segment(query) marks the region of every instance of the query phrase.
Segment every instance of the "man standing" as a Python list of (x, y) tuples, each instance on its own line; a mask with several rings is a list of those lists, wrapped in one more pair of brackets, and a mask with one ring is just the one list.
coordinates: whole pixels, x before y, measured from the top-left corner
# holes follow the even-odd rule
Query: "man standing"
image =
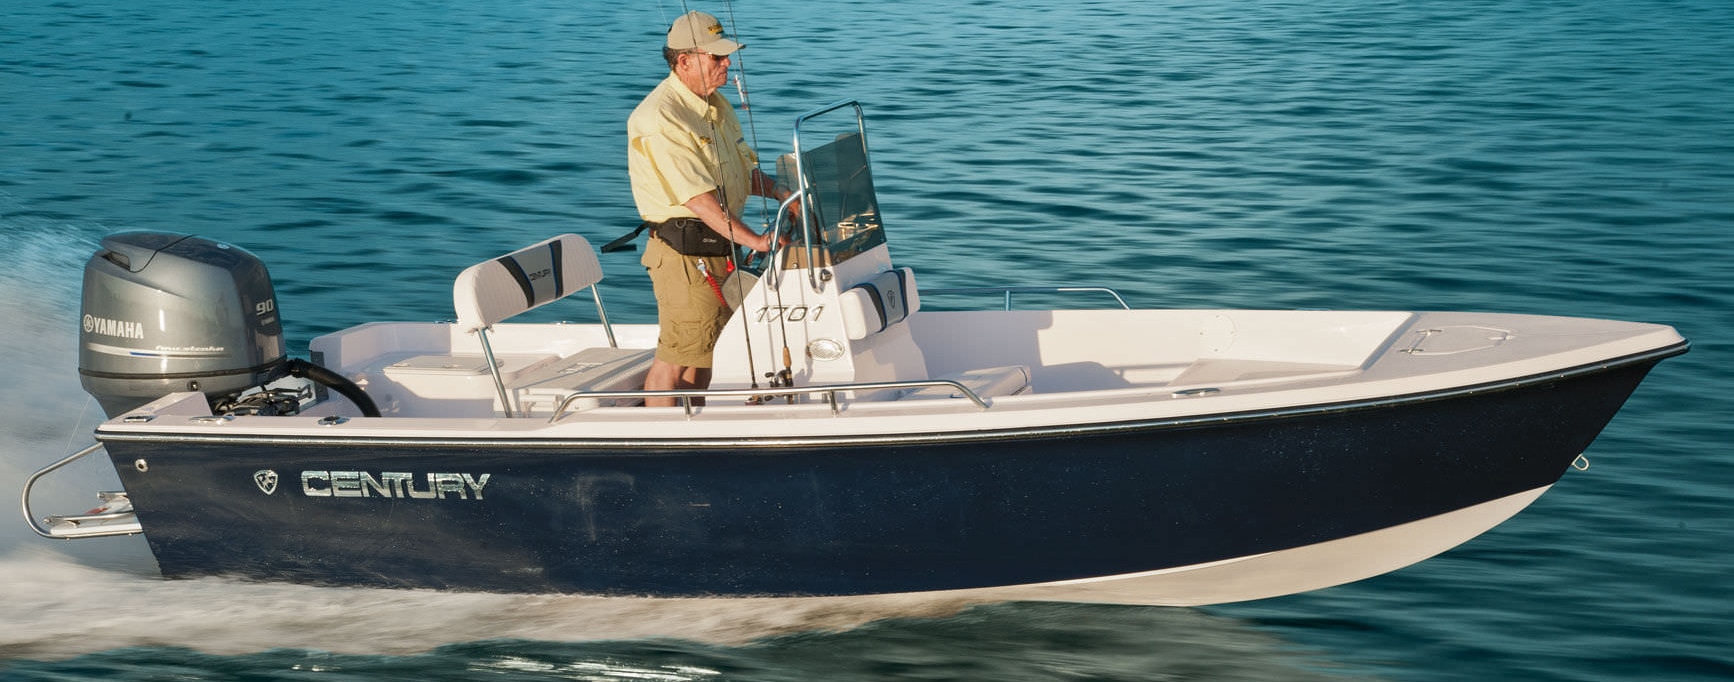
[[(672, 72), (635, 108), (628, 121), (628, 167), (634, 199), (643, 220), (654, 229), (641, 261), (651, 277), (658, 306), (659, 336), (655, 357), (645, 382), (645, 390), (702, 389), (710, 386), (713, 349), (730, 312), (710, 283), (725, 274), (734, 244), (762, 252), (770, 250), (770, 238), (751, 229), (738, 218), (749, 194), (782, 199), (773, 179), (759, 170), (757, 154), (748, 146), (733, 107), (716, 91), (728, 81), (729, 56), (743, 45), (728, 38), (715, 16), (692, 11), (676, 19), (668, 34), (663, 52)], [(673, 406), (674, 398), (647, 398), (646, 405)]]

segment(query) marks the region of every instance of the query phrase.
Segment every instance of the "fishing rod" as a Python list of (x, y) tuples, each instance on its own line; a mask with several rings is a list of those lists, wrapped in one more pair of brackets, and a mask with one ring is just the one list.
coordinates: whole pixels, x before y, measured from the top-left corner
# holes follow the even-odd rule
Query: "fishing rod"
[[(746, 112), (749, 143), (756, 156), (759, 145), (756, 128), (756, 120), (745, 83), (746, 79), (746, 60), (742, 51), (737, 51), (733, 60), (735, 71), (733, 81), (742, 110)], [(792, 354), (788, 344), (788, 322), (785, 316), (779, 314), (776, 319), (779, 342), (773, 342), (781, 351), (781, 369), (766, 374), (772, 388), (793, 386), (792, 371)], [(768, 238), (775, 240), (775, 227), (764, 196), (760, 195), (759, 207), (761, 223), (768, 232)], [(736, 36), (740, 35), (732, 0), (724, 0), (724, 6), (729, 22), (729, 33)], [(745, 277), (730, 277), (736, 290), (738, 300), (745, 301)], [(753, 384), (757, 389), (757, 371), (752, 366), (752, 353), (748, 351), (749, 370)], [(747, 319), (743, 318), (743, 333), (748, 348), (752, 348)], [(783, 305), (781, 286), (776, 288), (775, 293), (780, 310)], [(771, 179), (756, 164), (753, 170), (759, 170), (759, 176), (765, 180)], [(735, 267), (738, 272), (742, 270), (743, 264)], [(754, 254), (748, 259), (756, 259), (758, 255)], [(773, 250), (777, 245), (773, 243), (769, 245)], [(774, 263), (767, 263), (769, 267), (774, 267)]]

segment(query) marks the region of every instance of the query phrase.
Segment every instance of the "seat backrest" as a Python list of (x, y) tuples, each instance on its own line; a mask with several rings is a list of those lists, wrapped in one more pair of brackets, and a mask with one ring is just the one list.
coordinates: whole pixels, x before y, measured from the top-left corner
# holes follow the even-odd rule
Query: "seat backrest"
[(882, 331), (900, 322), (919, 309), (919, 298), (915, 285), (913, 271), (907, 267), (888, 270), (841, 293), (839, 299), (846, 335), (850, 340), (860, 340)]
[(494, 324), (594, 285), (602, 279), (603, 273), (598, 258), (587, 240), (575, 234), (563, 234), (522, 249), (469, 267), (459, 275), (454, 283), (454, 303), (459, 327), (467, 333), (489, 328)]

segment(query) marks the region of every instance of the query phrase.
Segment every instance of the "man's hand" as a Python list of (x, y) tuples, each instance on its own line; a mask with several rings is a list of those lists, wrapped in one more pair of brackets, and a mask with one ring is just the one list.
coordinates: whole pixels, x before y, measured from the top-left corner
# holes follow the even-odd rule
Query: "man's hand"
[[(751, 244), (743, 244), (757, 252), (766, 253), (770, 251), (772, 246), (770, 233), (755, 235)], [(787, 234), (780, 234), (777, 239), (777, 246), (786, 246), (791, 242)]]

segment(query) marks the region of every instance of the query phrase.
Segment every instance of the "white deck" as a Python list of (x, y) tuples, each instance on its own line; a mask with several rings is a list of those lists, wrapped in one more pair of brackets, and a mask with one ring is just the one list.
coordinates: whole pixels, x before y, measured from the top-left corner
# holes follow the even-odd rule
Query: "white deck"
[[(474, 336), (438, 323), (372, 323), (319, 338), (313, 343), (316, 359), (360, 384), (381, 408), (383, 419), (354, 419), (335, 428), (385, 437), (642, 439), (757, 438), (832, 438), (854, 434), (952, 434), (1172, 419), (1385, 399), (1545, 375), (1673, 346), (1682, 339), (1667, 326), (1584, 319), (1500, 314), (1306, 311), (1106, 310), (915, 313), (906, 323), (923, 354), (925, 375), (897, 379), (957, 378), (973, 370), (990, 370), (973, 386), (983, 391), (987, 410), (941, 389), (846, 393), (835, 410), (819, 395), (758, 405), (719, 398), (694, 409), (633, 407), (631, 400), (581, 401), (550, 422), (559, 400), (574, 391), (632, 390), (640, 385), (656, 329), (648, 325), (614, 325), (620, 349), (609, 349), (601, 326), (581, 324), (496, 325), (491, 336), (505, 382), (527, 416), (506, 417)], [(222, 428), (229, 433), (258, 429), (281, 435), (331, 436), (333, 427), (315, 423), (322, 415), (358, 416), (356, 409), (334, 394), (328, 401), (297, 417), (237, 417)], [(165, 416), (209, 414), (198, 394), (174, 394), (140, 410)], [(187, 431), (187, 419), (158, 419), (106, 426), (105, 431)], [(612, 364), (583, 361), (610, 357)], [(1028, 374), (1007, 377), (1017, 367)]]
[[(786, 366), (796, 389), (949, 379), (969, 388), (985, 407), (954, 386), (843, 389), (751, 404), (744, 395), (710, 396), (705, 407), (648, 408), (639, 394), (658, 333), (654, 325), (518, 324), (505, 321), (522, 312), (558, 301), (601, 280), (602, 271), (587, 240), (568, 233), (465, 269), (453, 284), (458, 323), (371, 322), (312, 340), (312, 360), (355, 381), (377, 405), (383, 418), (320, 424), (322, 416), (359, 416), (359, 410), (337, 394), (294, 417), (238, 417), (222, 421), (224, 433), (258, 430), (273, 436), (492, 439), (522, 438), (659, 443), (905, 437), (966, 439), (980, 434), (1194, 419), (1425, 395), (1549, 375), (1670, 348), (1684, 341), (1671, 327), (1631, 322), (1509, 314), (1376, 311), (1133, 310), (922, 311), (915, 272), (895, 267), (884, 243), (824, 268), (799, 269), (799, 250), (780, 251), (754, 287), (745, 291), (716, 348), (713, 389), (771, 389), (751, 381)], [(183, 417), (108, 424), (106, 432), (187, 431), (190, 418), (209, 415), (201, 395), (171, 394), (140, 411)], [(538, 275), (534, 286), (511, 275), (504, 263)], [(491, 348), (497, 375), (485, 358)]]

